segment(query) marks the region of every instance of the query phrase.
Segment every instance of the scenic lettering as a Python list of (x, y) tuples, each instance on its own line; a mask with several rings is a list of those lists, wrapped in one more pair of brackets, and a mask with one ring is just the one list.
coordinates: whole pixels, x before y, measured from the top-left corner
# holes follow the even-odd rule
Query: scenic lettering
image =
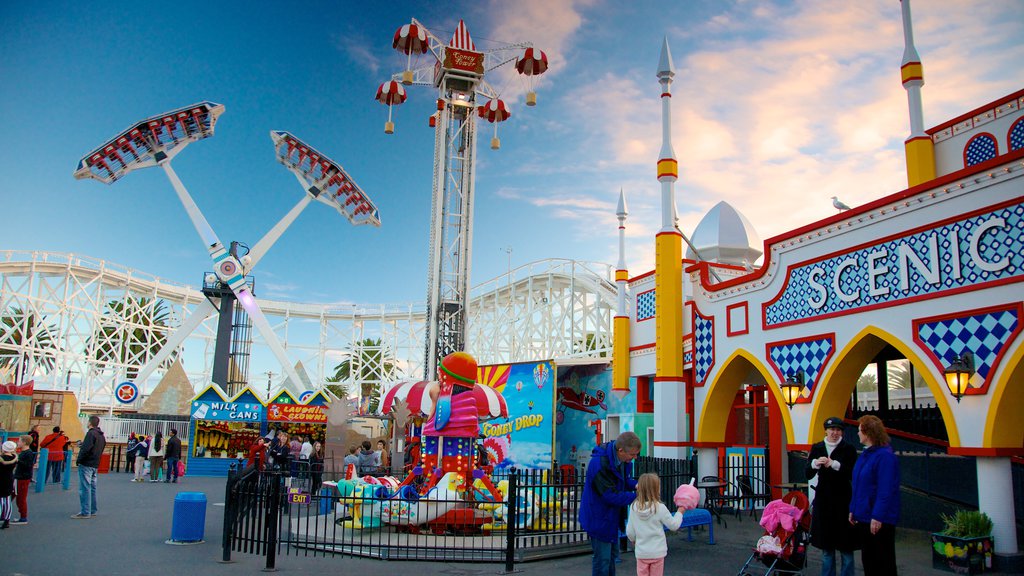
[[(897, 278), (899, 292), (910, 292), (911, 270), (915, 270), (925, 282), (938, 286), (942, 281), (943, 255), (939, 249), (939, 232), (932, 232), (927, 239), (927, 248), (924, 254), (919, 254), (906, 242), (899, 243), (896, 249), (897, 265), (894, 271), (887, 263), (891, 253), (884, 246), (872, 251), (852, 255), (839, 263), (830, 276), (821, 266), (812, 268), (807, 281), (813, 292), (807, 299), (807, 303), (814, 311), (823, 308), (831, 296), (845, 303), (857, 302), (865, 296), (876, 297), (889, 295)], [(982, 246), (985, 236), (1006, 226), (1005, 218), (992, 217), (977, 226), (968, 239), (967, 256), (978, 269), (990, 272), (998, 272), (1011, 265), (1008, 257), (989, 260), (982, 255)], [(946, 232), (949, 244), (953, 248), (948, 255), (951, 278), (960, 280), (962, 273), (959, 228), (953, 227)], [(857, 288), (846, 292), (843, 288), (843, 279), (854, 274), (865, 274), (867, 280), (865, 289)], [(854, 285), (864, 286), (855, 281)]]

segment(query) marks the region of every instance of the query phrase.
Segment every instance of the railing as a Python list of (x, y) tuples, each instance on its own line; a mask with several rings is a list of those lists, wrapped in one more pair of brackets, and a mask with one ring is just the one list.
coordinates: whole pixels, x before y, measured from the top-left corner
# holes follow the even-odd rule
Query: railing
[[(138, 436), (154, 435), (159, 431), (165, 439), (169, 437), (171, 428), (175, 428), (182, 443), (189, 444), (189, 422), (187, 418), (183, 420), (155, 420), (115, 418), (103, 418), (100, 425), (104, 432), (104, 436), (108, 443), (125, 443), (133, 432)], [(80, 418), (83, 429), (88, 429), (88, 417)]]
[[(401, 497), (393, 497), (381, 486), (362, 483), (326, 481), (321, 490), (315, 473), (304, 473), (302, 469), (293, 478), (286, 471), (258, 472), (251, 469), (230, 472), (226, 487), (223, 558), (226, 562), (233, 551), (266, 555), (266, 569), (274, 569), (278, 555), (344, 555), (386, 559), (474, 562), (503, 562), (510, 573), (516, 562), (584, 553), (590, 550), (589, 537), (579, 525), (578, 518), (585, 477), (583, 469), (565, 465), (551, 470), (512, 470), (502, 477), (507, 484), (498, 485), (506, 500), (493, 502), (484, 490), (474, 501), (452, 494), (450, 498), (419, 499), (408, 491)], [(696, 462), (651, 458), (639, 459), (635, 473), (658, 472), (662, 482), (663, 500), (670, 502), (676, 487), (691, 480)]]

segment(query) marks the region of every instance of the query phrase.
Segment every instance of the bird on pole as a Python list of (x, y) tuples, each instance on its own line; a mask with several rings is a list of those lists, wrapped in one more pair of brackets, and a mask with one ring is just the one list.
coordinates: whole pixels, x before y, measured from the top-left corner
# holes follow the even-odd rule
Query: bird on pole
[(847, 205), (841, 201), (835, 196), (831, 196), (832, 204), (838, 211), (844, 211), (852, 209)]

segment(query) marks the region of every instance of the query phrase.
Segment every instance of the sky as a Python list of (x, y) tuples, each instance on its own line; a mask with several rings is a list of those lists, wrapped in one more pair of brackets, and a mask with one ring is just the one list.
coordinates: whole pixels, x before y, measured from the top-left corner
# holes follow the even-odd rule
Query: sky
[[(212, 265), (166, 177), (157, 169), (135, 171), (111, 185), (71, 178), (80, 157), (141, 119), (207, 99), (226, 106), (213, 138), (190, 144), (172, 165), (222, 241), (255, 244), (301, 197), (304, 191), (274, 157), (269, 131), (288, 130), (344, 167), (379, 207), (382, 227), (355, 226), (323, 204), (311, 204), (255, 269), (256, 296), (296, 302), (377, 304), (425, 301), (434, 134), (427, 122), (437, 96), (431, 87), (410, 87), (407, 103), (393, 109), (394, 135), (383, 134), (388, 109), (373, 99), (378, 85), (405, 68), (405, 56), (390, 47), (395, 30), (415, 18), (446, 40), (462, 18), (480, 50), (528, 40), (548, 54), (552, 68), (537, 80), (538, 105), (524, 106), (525, 83), (508, 65), (485, 76), (512, 108), (512, 118), (498, 126), (501, 150), (488, 148), (493, 126), (481, 125), (477, 154), (471, 284), (477, 285), (538, 259), (559, 258), (615, 263), (618, 257), (615, 209), (620, 188), (628, 198), (627, 265), (633, 275), (653, 269), (654, 235), (660, 224), (660, 188), (655, 172), (661, 141), (660, 87), (655, 74), (663, 38), (667, 38), (677, 71), (672, 87), (673, 140), (680, 171), (675, 193), (682, 231), (689, 235), (712, 206), (726, 200), (748, 218), (763, 240), (834, 214), (832, 195), (853, 207), (906, 188), (903, 146), (910, 124), (899, 72), (903, 40), (898, 0), (722, 1), (633, 2), (550, 0), (426, 2), (181, 2), (171, 5), (151, 2), (0, 2), (0, 201), (5, 215), (0, 250), (71, 251), (196, 287)], [(1024, 1), (917, 0), (913, 3), (915, 39), (925, 70), (924, 123), (931, 127), (1019, 89), (1024, 61)]]

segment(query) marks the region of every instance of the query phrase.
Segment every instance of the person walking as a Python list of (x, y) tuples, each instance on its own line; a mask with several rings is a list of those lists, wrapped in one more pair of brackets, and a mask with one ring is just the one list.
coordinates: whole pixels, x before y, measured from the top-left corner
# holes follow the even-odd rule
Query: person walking
[(158, 482), (163, 464), (166, 450), (166, 444), (163, 440), (162, 432), (157, 431), (149, 447), (148, 455), (150, 464), (150, 482)]
[(825, 439), (813, 445), (808, 456), (805, 472), (808, 480), (817, 478), (812, 505), (811, 536), (812, 545), (822, 550), (822, 576), (836, 576), (835, 554), (838, 549), (842, 560), (840, 576), (854, 576), (854, 552), (857, 548), (856, 535), (848, 520), (852, 490), (851, 480), (858, 453), (853, 445), (843, 439), (843, 420), (837, 417), (830, 417), (824, 421)]
[(89, 416), (88, 429), (84, 439), (81, 444), (77, 459), (79, 482), (80, 512), (70, 517), (76, 519), (88, 519), (97, 513), (97, 472), (106, 444), (105, 436), (99, 427), (100, 419), (97, 415)]
[(615, 565), (619, 555), (619, 533), (625, 526), (626, 510), (636, 497), (637, 481), (633, 479), (633, 460), (640, 454), (641, 444), (639, 437), (634, 432), (623, 432), (614, 440), (595, 447), (587, 468), (579, 515), (580, 526), (589, 534), (593, 550), (592, 565), (592, 576), (615, 576)]
[(13, 498), (15, 491), (14, 471), (17, 465), (18, 459), (16, 452), (17, 444), (12, 441), (5, 441), (0, 448), (0, 529), (8, 529), (13, 507)]
[(69, 441), (59, 426), (52, 427), (52, 433), (47, 435), (40, 443), (40, 448), (46, 448), (48, 452), (47, 460), (50, 480), (54, 483), (60, 483), (65, 457), (65, 452), (66, 446)]
[(865, 576), (888, 576), (897, 574), (895, 555), (895, 529), (900, 513), (900, 477), (899, 462), (889, 443), (889, 437), (881, 420), (874, 415), (865, 415), (858, 420), (860, 441), (867, 447), (857, 460), (853, 470), (849, 522), (854, 526), (860, 541), (862, 565)]
[(134, 472), (133, 482), (145, 482), (145, 468), (148, 461), (149, 444), (152, 440), (148, 437), (140, 436), (136, 446)]
[(13, 474), (16, 485), (16, 501), (19, 513), (19, 519), (11, 521), (11, 525), (23, 525), (28, 523), (28, 504), (27, 499), (36, 459), (36, 453), (30, 449), (34, 439), (29, 435), (24, 435), (19, 438), (18, 447), (19, 451), (17, 464)]
[(166, 451), (166, 468), (167, 472), (164, 482), (177, 483), (178, 479), (178, 474), (179, 464), (181, 457), (181, 442), (176, 429), (172, 427), (169, 432), (170, 436), (167, 442)]
[(667, 551), (666, 530), (675, 531), (679, 529), (683, 519), (684, 507), (677, 507), (676, 513), (671, 513), (660, 498), (660, 479), (656, 473), (644, 473), (637, 480), (636, 498), (630, 506), (626, 531), (627, 538), (635, 544), (636, 572), (638, 576), (663, 576)]
[(135, 432), (130, 433), (130, 434), (126, 444), (126, 463), (125, 472), (128, 473), (134, 472), (137, 446), (139, 442)]

